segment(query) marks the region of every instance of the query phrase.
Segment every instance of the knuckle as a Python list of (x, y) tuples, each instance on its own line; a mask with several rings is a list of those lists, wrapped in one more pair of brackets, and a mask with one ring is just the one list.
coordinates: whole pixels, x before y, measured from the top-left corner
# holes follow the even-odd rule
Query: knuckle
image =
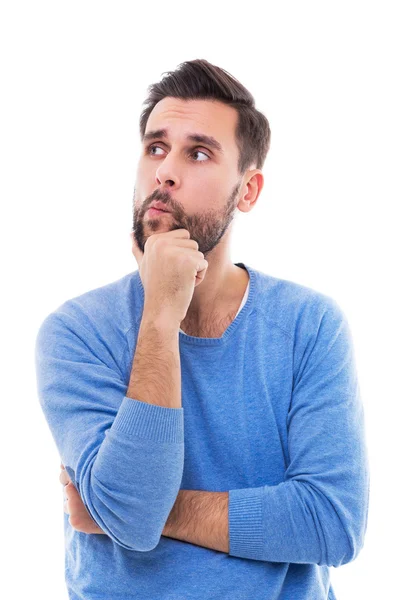
[(150, 245), (155, 242), (154, 241), (153, 239), (156, 234), (153, 234), (147, 238), (144, 243), (144, 250), (145, 252), (149, 250), (147, 249), (152, 246)]
[(184, 252), (179, 254), (179, 258), (182, 265), (190, 267), (192, 267), (194, 260), (194, 259), (191, 253)]
[(198, 250), (199, 246), (198, 242), (195, 240), (190, 239), (189, 241), (190, 243), (190, 247), (193, 247), (193, 249)]

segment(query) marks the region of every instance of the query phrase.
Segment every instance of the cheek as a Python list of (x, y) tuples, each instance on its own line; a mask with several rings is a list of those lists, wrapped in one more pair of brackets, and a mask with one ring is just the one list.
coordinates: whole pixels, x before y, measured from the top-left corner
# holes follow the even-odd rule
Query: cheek
[(195, 210), (201, 208), (205, 210), (209, 210), (216, 209), (223, 200), (225, 187), (221, 178), (204, 176), (197, 183), (193, 191), (193, 196), (197, 198), (201, 198), (201, 204), (195, 203), (194, 208)]
[(194, 189), (198, 192), (205, 192), (209, 197), (214, 197), (221, 193), (221, 188), (224, 187), (223, 178), (210, 169), (207, 169), (199, 169), (197, 173), (188, 178), (187, 183)]
[(156, 170), (155, 172), (154, 166), (149, 165), (145, 162), (139, 161), (136, 172), (135, 177), (135, 186), (137, 190), (138, 194), (145, 192), (147, 186), (154, 185)]

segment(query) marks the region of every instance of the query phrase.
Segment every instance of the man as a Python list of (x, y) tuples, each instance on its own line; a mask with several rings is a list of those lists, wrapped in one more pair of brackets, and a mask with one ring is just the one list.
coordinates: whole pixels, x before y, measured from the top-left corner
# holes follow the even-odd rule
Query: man
[(181, 600), (206, 598), (335, 599), (328, 570), (354, 560), (364, 545), (369, 499), (369, 474), (364, 429), (364, 418), (349, 324), (336, 301), (315, 290), (259, 272), (244, 263), (231, 264), (229, 246), (235, 212), (253, 210), (263, 186), (262, 167), (271, 141), (268, 121), (254, 106), (252, 95), (230, 74), (204, 60), (187, 61), (152, 88), (140, 125), (142, 147), (135, 186), (132, 249), (139, 268), (121, 279), (65, 302), (42, 322), (35, 345), (39, 399), (62, 460), (60, 481), (65, 485), (66, 582), (71, 599), (131, 598)]

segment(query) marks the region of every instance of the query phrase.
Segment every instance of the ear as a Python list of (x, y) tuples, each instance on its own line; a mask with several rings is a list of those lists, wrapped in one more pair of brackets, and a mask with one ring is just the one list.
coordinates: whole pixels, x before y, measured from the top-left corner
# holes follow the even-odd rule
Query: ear
[(132, 242), (132, 252), (138, 264), (139, 270), (144, 254), (138, 246), (133, 232), (131, 232), (130, 235)]

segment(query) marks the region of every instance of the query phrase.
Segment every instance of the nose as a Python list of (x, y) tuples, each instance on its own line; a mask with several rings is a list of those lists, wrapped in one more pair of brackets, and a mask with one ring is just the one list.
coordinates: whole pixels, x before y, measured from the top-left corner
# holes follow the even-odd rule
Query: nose
[(161, 187), (171, 187), (178, 188), (180, 185), (180, 181), (178, 175), (176, 171), (176, 160), (174, 165), (170, 152), (159, 166), (156, 172), (156, 180), (157, 184)]

